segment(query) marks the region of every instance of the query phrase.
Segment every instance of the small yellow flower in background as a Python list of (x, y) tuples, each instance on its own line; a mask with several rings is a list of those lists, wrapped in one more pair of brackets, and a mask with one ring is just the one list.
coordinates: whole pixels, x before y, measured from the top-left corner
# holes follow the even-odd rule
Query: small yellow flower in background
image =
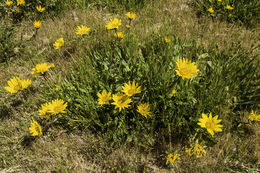
[(227, 4), (226, 9), (231, 10), (235, 9), (232, 7), (233, 6), (228, 5)]
[(55, 99), (57, 100), (53, 100), (48, 106), (48, 113), (52, 113), (50, 114), (55, 115), (61, 113), (66, 113), (65, 108), (66, 110), (67, 104), (68, 103), (63, 103), (65, 102), (61, 99)]
[(7, 6), (11, 6), (13, 3), (13, 1), (7, 0), (6, 0), (6, 4)]
[(30, 86), (32, 81), (28, 79), (26, 80), (22, 80), (18, 77), (15, 77), (11, 79), (8, 82), (8, 86), (5, 87), (6, 90), (12, 94), (16, 93), (20, 90), (22, 90), (28, 88), (29, 84)]
[(171, 165), (175, 163), (177, 161), (175, 160), (180, 160), (180, 156), (179, 158), (178, 154), (175, 154), (169, 153), (166, 158), (166, 163), (170, 164)]
[(127, 24), (126, 27), (127, 28), (129, 29), (130, 27), (131, 26)]
[(125, 15), (131, 20), (136, 18), (136, 14), (131, 12), (127, 12)]
[(56, 87), (55, 90), (58, 91), (59, 89), (59, 87)]
[(142, 103), (138, 105), (137, 108), (137, 112), (138, 112), (142, 115), (147, 118), (149, 115), (151, 118), (150, 105), (149, 103)]
[(82, 25), (81, 26), (77, 26), (76, 31), (75, 33), (79, 35), (85, 35), (89, 33), (90, 30), (91, 29), (86, 26)]
[(123, 32), (116, 32), (114, 35), (115, 37), (123, 39), (121, 38), (124, 38), (124, 36)]
[(135, 83), (133, 80), (132, 85), (130, 81), (129, 80), (128, 84), (126, 83), (125, 82), (123, 87), (122, 85), (122, 90), (123, 88), (122, 92), (126, 94), (126, 95), (131, 97), (132, 96), (136, 94), (141, 93), (141, 86), (138, 86), (138, 83)]
[(41, 136), (42, 134), (42, 127), (39, 125), (41, 124), (39, 124), (35, 121), (34, 121), (30, 124), (29, 131), (30, 132), (32, 136)]
[(44, 12), (45, 11), (45, 7), (42, 8), (41, 5), (37, 5), (39, 6), (36, 6), (37, 11), (40, 12)]
[(193, 155), (192, 154), (192, 148), (190, 148), (184, 147), (183, 149), (185, 154), (189, 156)]
[(192, 62), (187, 59), (183, 58), (184, 59), (180, 59), (176, 62), (177, 66), (177, 70), (175, 70), (178, 76), (182, 77), (182, 79), (188, 78), (187, 79), (193, 78), (192, 77), (197, 75), (199, 70), (198, 71), (197, 67), (194, 62)]
[(199, 158), (204, 155), (205, 156), (206, 155), (206, 151), (204, 149), (200, 144), (196, 143), (195, 144), (193, 149), (193, 153), (197, 156), (195, 157)]
[(218, 0), (218, 2), (222, 2), (222, 0)]
[(58, 38), (60, 39), (57, 39), (53, 45), (55, 49), (60, 49), (64, 44), (64, 39), (62, 38)]
[(169, 95), (169, 98), (173, 97), (176, 93), (176, 90), (174, 88)]
[(116, 18), (112, 19), (114, 20), (110, 19), (111, 20), (107, 23), (106, 28), (110, 30), (114, 29), (118, 29), (121, 24), (121, 20), (120, 20)]
[(17, 0), (17, 6), (21, 5), (25, 5), (25, 0)]
[(213, 8), (209, 8), (208, 10), (212, 15), (214, 12)]
[(99, 93), (97, 93), (98, 98), (98, 102), (100, 105), (109, 104), (109, 101), (112, 99), (111, 94), (109, 91), (107, 94), (107, 91), (103, 90), (101, 94)]
[(206, 128), (209, 133), (213, 136), (214, 136), (214, 131), (216, 132), (220, 132), (223, 130), (220, 128), (224, 126), (217, 123), (221, 122), (221, 120), (218, 120), (218, 115), (217, 115), (214, 117), (213, 118), (211, 113), (210, 113), (208, 118), (207, 114), (202, 113), (202, 118), (200, 118), (198, 123), (196, 123), (202, 127), (202, 128)]
[(112, 104), (116, 106), (114, 107), (119, 109), (119, 111), (120, 111), (125, 108), (131, 107), (130, 106), (129, 104), (132, 102), (131, 97), (130, 99), (127, 95), (120, 93), (116, 93), (118, 94), (113, 94), (113, 96), (112, 97), (114, 102), (110, 104)]
[(41, 21), (34, 21), (34, 23), (33, 24), (36, 29), (39, 29), (40, 28), (42, 24)]
[(50, 68), (55, 67), (55, 65), (54, 64), (48, 65), (47, 64), (47, 63), (40, 63), (42, 64), (38, 64), (34, 67), (36, 68), (32, 68), (33, 72), (32, 70), (31, 74), (39, 75), (37, 76), (45, 74), (48, 70)]
[(169, 38), (165, 37), (164, 38), (165, 43), (169, 43), (171, 40)]
[(252, 110), (251, 113), (250, 113), (248, 118), (250, 119), (248, 120), (255, 121), (260, 121), (260, 114), (257, 115), (257, 112)]

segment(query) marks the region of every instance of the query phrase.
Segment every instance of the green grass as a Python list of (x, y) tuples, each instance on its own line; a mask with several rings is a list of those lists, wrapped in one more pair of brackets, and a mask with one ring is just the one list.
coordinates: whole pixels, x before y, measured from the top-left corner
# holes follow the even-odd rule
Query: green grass
[[(66, 10), (56, 17), (46, 15), (36, 37), (30, 37), (35, 33), (31, 19), (23, 20), (20, 25), (10, 25), (16, 33), (4, 42), (12, 45), (7, 47), (11, 53), (15, 46), (19, 48), (14, 58), (7, 58), (0, 66), (0, 139), (0, 168), (8, 172), (91, 172), (112, 171), (130, 172), (199, 172), (213, 172), (255, 172), (259, 171), (259, 131), (259, 123), (247, 121), (250, 110), (259, 110), (259, 58), (257, 40), (258, 30), (247, 30), (238, 26), (201, 17), (197, 24), (195, 11), (187, 5), (187, 1), (162, 2), (143, 1), (140, 6), (133, 1), (113, 2), (99, 6), (89, 0), (86, 5), (86, 10), (78, 7)], [(97, 94), (104, 89), (114, 94), (120, 91), (123, 84), (129, 80), (138, 82), (142, 88), (142, 92), (133, 97), (133, 102), (129, 108), (118, 112), (113, 105), (99, 106)], [(58, 115), (48, 121), (38, 115), (40, 105), (57, 98), (68, 101), (67, 113)], [(202, 112), (206, 113), (210, 112), (222, 119), (223, 131), (212, 137), (205, 129), (201, 129), (197, 124)], [(183, 56), (196, 63), (200, 71), (198, 75), (190, 80), (184, 80), (176, 75), (176, 61)], [(3, 88), (14, 75), (23, 78), (29, 78), (34, 82), (26, 92), (11, 95)], [(205, 147), (207, 154), (201, 158), (184, 156), (182, 146), (198, 142)], [(105, 30), (105, 24), (115, 16), (123, 20), (120, 29), (126, 37), (119, 41), (113, 36), (114, 32)], [(45, 78), (31, 75), (31, 70), (36, 64), (42, 62), (54, 63), (56, 67), (49, 70)], [(28, 130), (31, 120), (37, 120), (45, 129), (42, 137), (31, 137)], [(135, 109), (140, 102), (150, 102), (152, 117), (147, 119), (139, 114)], [(182, 160), (173, 167), (165, 164), (166, 152), (179, 152)], [(90, 34), (83, 39), (75, 34), (75, 27), (82, 24), (91, 28)], [(127, 8), (137, 12), (137, 18), (133, 20), (131, 29), (127, 30), (124, 26), (128, 21), (125, 15)], [(60, 37), (64, 37), (65, 45), (59, 50), (53, 49), (53, 42)], [(171, 98), (167, 97), (173, 88), (178, 92)], [(164, 42), (165, 35), (172, 41), (168, 44)], [(21, 40), (21, 44), (17, 44), (17, 40)]]

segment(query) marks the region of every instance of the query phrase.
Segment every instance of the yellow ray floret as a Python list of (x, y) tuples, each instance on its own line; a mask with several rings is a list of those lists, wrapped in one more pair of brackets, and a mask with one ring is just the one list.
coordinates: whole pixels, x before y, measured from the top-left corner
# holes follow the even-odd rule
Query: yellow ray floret
[(36, 68), (32, 68), (33, 71), (30, 73), (37, 75), (41, 75), (45, 74), (48, 70), (50, 68), (55, 67), (55, 65), (53, 64), (47, 65), (47, 63), (40, 63), (42, 64), (38, 64), (34, 67)]
[(40, 28), (42, 24), (41, 21), (34, 21), (34, 23), (33, 24), (36, 29), (39, 29)]
[(199, 119), (198, 126), (199, 124), (202, 128), (206, 128), (209, 133), (213, 136), (214, 135), (214, 131), (216, 132), (220, 132), (222, 131), (221, 127), (224, 127), (218, 123), (222, 122), (220, 121), (222, 120), (218, 120), (218, 115), (217, 115), (214, 117), (213, 118), (211, 113), (210, 113), (208, 118), (207, 114), (202, 113), (202, 118)]
[(41, 5), (37, 5), (39, 6), (36, 6), (36, 8), (38, 12), (42, 12), (45, 11), (45, 7), (42, 8)]
[(98, 102), (100, 105), (109, 104), (109, 100), (110, 101), (112, 97), (111, 98), (111, 94), (109, 91), (107, 94), (107, 91), (103, 90), (102, 93), (97, 93), (98, 98)]
[(188, 78), (187, 79), (193, 78), (192, 77), (197, 75), (199, 70), (198, 71), (197, 67), (194, 62), (192, 62), (187, 59), (183, 58), (184, 59), (180, 59), (176, 62), (177, 66), (177, 70), (175, 70), (178, 76), (182, 77), (182, 79)]
[(150, 105), (149, 103), (142, 103), (138, 105), (137, 108), (137, 112), (138, 112), (142, 115), (147, 118), (149, 115), (151, 118)]
[(124, 36), (123, 32), (116, 32), (114, 35), (115, 37), (123, 39), (121, 38), (124, 38)]
[(34, 121), (30, 124), (29, 131), (30, 132), (32, 136), (38, 136), (42, 135), (42, 127), (39, 125), (41, 124), (39, 124), (35, 121)]
[(122, 85), (122, 92), (126, 94), (124, 95), (131, 96), (132, 96), (136, 94), (141, 93), (141, 86), (138, 86), (138, 83), (135, 83), (133, 80), (132, 84), (129, 80), (128, 84), (126, 83), (125, 82), (123, 87)]
[(120, 111), (125, 108), (131, 107), (130, 106), (129, 104), (132, 102), (131, 97), (130, 99), (127, 95), (120, 93), (116, 94), (115, 93), (112, 97), (114, 102), (112, 104), (116, 106), (114, 107), (119, 109), (119, 111)]
[(131, 12), (127, 12), (125, 15), (131, 20), (136, 18), (136, 14)]

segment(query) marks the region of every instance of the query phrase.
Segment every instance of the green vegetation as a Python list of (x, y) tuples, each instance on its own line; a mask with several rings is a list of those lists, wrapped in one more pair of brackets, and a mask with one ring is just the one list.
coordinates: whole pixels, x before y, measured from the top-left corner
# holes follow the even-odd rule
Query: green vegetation
[[(260, 84), (258, 30), (250, 27), (258, 28), (255, 15), (245, 24), (248, 28), (229, 24), (230, 21), (243, 21), (245, 16), (236, 9), (242, 1), (228, 2), (236, 8), (229, 11), (216, 5), (226, 6), (227, 1), (216, 1), (195, 1), (196, 11), (189, 5), (190, 1), (152, 1), (148, 0), (138, 1), (133, 0), (127, 1), (108, 0), (102, 1), (88, 1), (76, 0), (70, 7), (71, 1), (52, 0), (47, 2), (32, 1), (19, 6), (20, 12), (14, 10), (17, 6), (16, 1), (11, 6), (1, 2), (0, 10), (3, 14), (0, 23), (0, 82), (0, 146), (0, 171), (7, 172), (116, 172), (173, 172), (211, 172), (217, 168), (217, 172), (259, 172), (259, 88)], [(202, 13), (206, 12), (209, 16), (227, 20), (227, 22), (200, 16), (198, 24), (196, 12)], [(259, 8), (255, 1), (244, 8), (240, 7), (239, 11)], [(47, 9), (40, 12), (35, 7), (40, 4)], [(214, 6), (214, 12), (208, 12), (211, 2)], [(225, 12), (230, 12), (229, 18), (223, 17)], [(126, 14), (129, 10), (137, 15)], [(208, 117), (211, 112), (213, 118)], [(32, 23), (39, 21), (37, 25)]]

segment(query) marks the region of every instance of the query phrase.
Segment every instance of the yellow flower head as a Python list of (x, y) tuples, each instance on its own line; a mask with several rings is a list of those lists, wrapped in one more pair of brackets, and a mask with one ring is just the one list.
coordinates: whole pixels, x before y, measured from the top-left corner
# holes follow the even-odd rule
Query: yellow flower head
[(149, 103), (141, 103), (143, 104), (139, 104), (137, 107), (137, 112), (138, 112), (142, 115), (147, 118), (149, 115), (151, 118), (150, 105)]
[(228, 5), (227, 4), (226, 9), (231, 10), (235, 9), (232, 7), (233, 6)]
[(214, 12), (213, 8), (209, 8), (208, 10), (212, 15)]
[(36, 29), (39, 29), (40, 28), (42, 24), (41, 21), (34, 21), (34, 23), (33, 24)]
[(8, 81), (8, 86), (5, 87), (6, 90), (12, 94), (16, 93), (20, 90), (26, 89), (31, 83), (32, 81), (28, 79), (26, 80), (21, 80), (20, 78), (16, 77), (13, 78)]
[(48, 109), (48, 113), (53, 114), (51, 115), (55, 115), (61, 113), (66, 113), (65, 108), (66, 110), (67, 104), (68, 103), (64, 103), (64, 101), (60, 99), (55, 99), (57, 100), (53, 100), (50, 104), (49, 102)]
[(79, 35), (85, 35), (89, 33), (90, 30), (91, 29), (86, 26), (82, 25), (81, 26), (77, 26), (76, 31), (75, 33)]
[(37, 5), (39, 6), (36, 6), (36, 8), (38, 12), (42, 12), (45, 11), (45, 7), (42, 8), (41, 5)]
[(136, 18), (136, 14), (131, 12), (127, 12), (125, 15), (131, 20)]
[(129, 29), (131, 26), (127, 24), (126, 27), (127, 28)]
[(103, 90), (101, 94), (99, 93), (97, 93), (98, 98), (98, 102), (100, 105), (109, 104), (109, 102), (111, 99), (111, 94), (109, 91), (107, 94), (107, 91)]
[(114, 35), (115, 37), (123, 39), (121, 38), (124, 38), (124, 36), (123, 32), (116, 32)]
[(13, 78), (8, 81), (8, 86), (5, 87), (6, 90), (12, 94), (16, 93), (20, 90), (21, 90), (22, 87), (20, 78), (16, 77)]
[(30, 132), (32, 136), (38, 136), (42, 135), (42, 127), (35, 121), (34, 121), (30, 124), (29, 131)]
[(44, 116), (46, 119), (47, 121), (49, 119), (51, 115), (48, 111), (49, 111), (49, 107), (50, 103), (51, 102), (47, 103), (41, 105), (41, 109), (38, 110), (38, 112), (40, 116)]
[(6, 4), (7, 6), (11, 6), (13, 3), (13, 1), (7, 0), (6, 0)]
[(115, 17), (112, 21), (112, 19), (107, 23), (106, 28), (110, 30), (113, 29), (118, 29), (118, 28), (121, 24), (121, 20), (120, 20), (116, 18)]
[(173, 97), (176, 93), (176, 90), (174, 89), (173, 88), (170, 94), (169, 93), (169, 98)]
[(21, 85), (23, 90), (24, 89), (28, 88), (28, 86), (30, 86), (32, 82), (32, 81), (28, 79), (26, 80), (21, 80)]
[(36, 68), (32, 68), (33, 72), (32, 70), (31, 74), (39, 75), (37, 76), (45, 74), (48, 70), (50, 68), (54, 67), (54, 64), (48, 65), (46, 64), (48, 63), (40, 63), (42, 64), (38, 64), (34, 67)]
[(138, 87), (138, 83), (135, 84), (134, 80), (131, 85), (131, 83), (129, 80), (128, 84), (126, 83), (125, 82), (123, 87), (122, 85), (122, 90), (123, 88), (122, 92), (126, 94), (124, 95), (131, 96), (132, 96), (136, 94), (141, 93), (141, 86)]
[(214, 135), (214, 131), (216, 132), (220, 132), (223, 130), (220, 128), (224, 126), (217, 123), (221, 122), (221, 120), (218, 120), (218, 115), (217, 115), (214, 117), (213, 118), (211, 113), (210, 113), (208, 118), (207, 114), (202, 113), (202, 118), (199, 119), (198, 126), (199, 124), (202, 128), (206, 128), (209, 133), (213, 136)]
[(64, 39), (62, 38), (58, 38), (60, 39), (57, 39), (53, 45), (55, 49), (60, 49), (64, 44)]
[(196, 143), (195, 144), (193, 149), (193, 153), (197, 156), (195, 157), (199, 158), (204, 155), (206, 155), (206, 151), (204, 149), (200, 144)]
[(164, 37), (165, 43), (169, 43), (171, 40), (169, 38), (165, 37), (165, 39)]
[(178, 154), (175, 154), (169, 153), (166, 158), (166, 163), (170, 164), (171, 165), (175, 163), (177, 161), (175, 160), (180, 160), (180, 156), (179, 158)]
[(248, 118), (250, 119), (248, 120), (255, 121), (260, 121), (260, 114), (257, 115), (257, 112), (252, 110), (251, 113), (250, 113)]
[(218, 2), (222, 2), (222, 0), (218, 0)]
[(17, 6), (21, 5), (25, 5), (25, 0), (17, 0)]
[(120, 111), (125, 108), (127, 108), (131, 106), (129, 105), (132, 101), (131, 98), (128, 97), (128, 96), (121, 93), (117, 93), (119, 94), (113, 94), (113, 96), (112, 97), (114, 102), (112, 104), (116, 106), (114, 107), (119, 109), (119, 111)]
[(199, 70), (198, 71), (197, 67), (194, 62), (192, 62), (187, 59), (183, 58), (184, 59), (180, 59), (176, 62), (177, 66), (177, 70), (175, 70), (178, 76), (182, 77), (182, 79), (188, 78), (187, 79), (193, 78), (192, 77), (197, 75)]

